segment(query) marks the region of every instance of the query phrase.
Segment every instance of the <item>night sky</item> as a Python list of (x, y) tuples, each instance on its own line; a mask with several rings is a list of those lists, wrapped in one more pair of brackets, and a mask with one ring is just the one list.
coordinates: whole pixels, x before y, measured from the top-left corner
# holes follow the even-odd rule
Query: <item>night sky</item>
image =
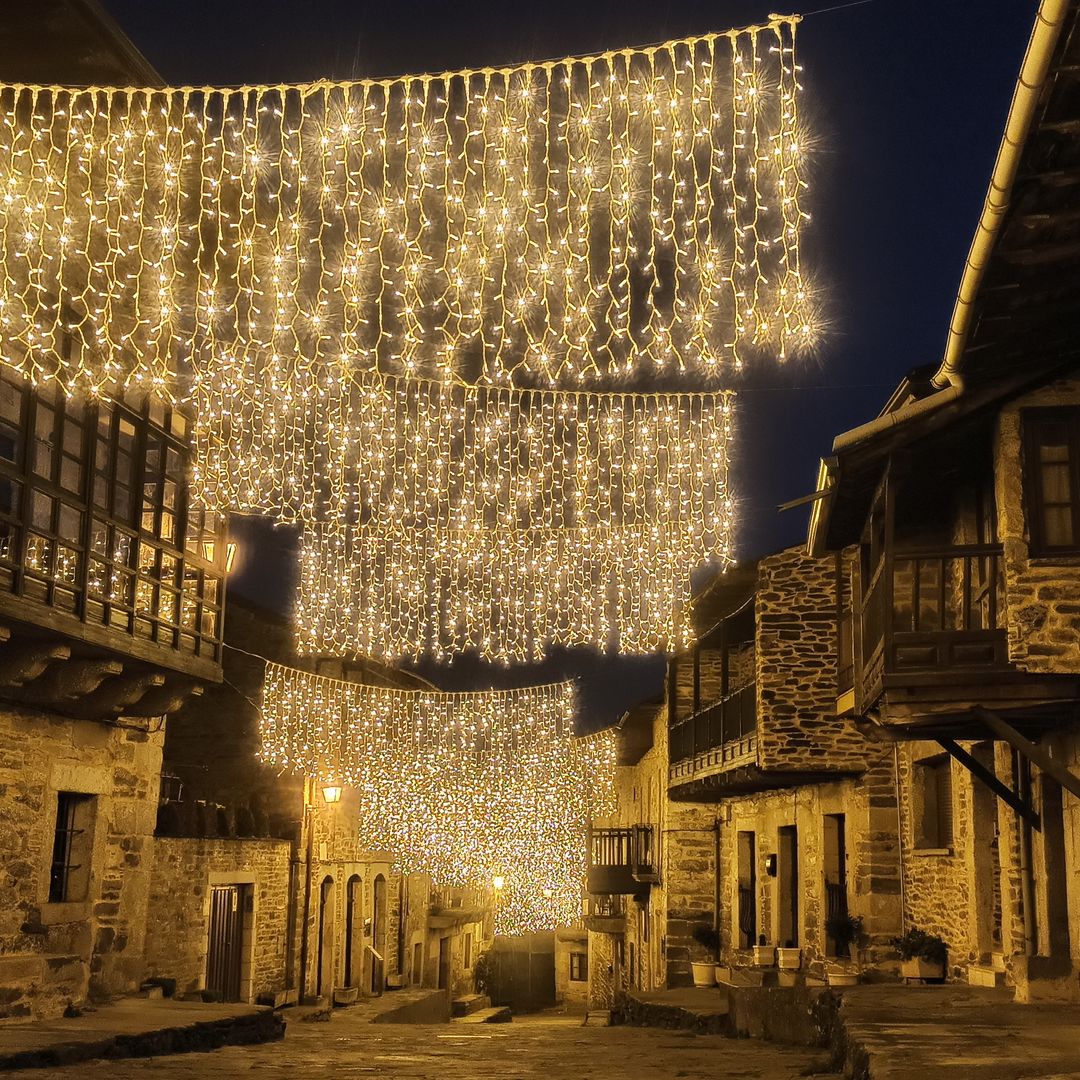
[[(907, 369), (940, 359), (961, 270), (978, 217), (1037, 4), (1034, 0), (874, 0), (808, 15), (797, 32), (805, 92), (802, 108), (817, 136), (808, 206), (814, 215), (804, 241), (804, 260), (829, 295), (830, 331), (816, 360), (752, 373), (740, 399), (735, 480), (741, 509), (739, 555), (755, 556), (798, 542), (805, 536), (806, 510), (777, 514), (777, 504), (812, 491), (819, 457), (828, 453), (834, 434), (873, 418)], [(666, 40), (763, 21), (776, 4), (744, 0), (549, 0), (545, 3), (427, 0), (376, 4), (354, 0), (104, 0), (105, 6), (169, 83), (227, 85), (395, 75), (543, 59)], [(614, 719), (629, 705), (660, 688), (661, 662), (560, 655), (544, 668), (492, 672), (467, 659), (428, 674), (446, 688), (529, 683), (567, 674), (583, 675), (583, 719), (589, 727)], [(229, 588), (284, 611), (291, 605), (296, 540), (290, 531), (242, 519), (234, 524), (242, 556)], [(833, 8), (828, 0), (810, 0), (806, 9)]]

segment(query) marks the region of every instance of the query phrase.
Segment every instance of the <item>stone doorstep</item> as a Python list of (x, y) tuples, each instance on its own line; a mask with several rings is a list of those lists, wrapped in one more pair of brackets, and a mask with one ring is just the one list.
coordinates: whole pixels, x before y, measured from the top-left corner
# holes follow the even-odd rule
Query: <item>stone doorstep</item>
[(455, 1018), (452, 1022), (463, 1024), (474, 1024), (507, 1023), (512, 1021), (512, 1013), (508, 1006), (483, 1008)]
[(492, 1003), (487, 995), (477, 994), (470, 994), (454, 998), (451, 1003), (451, 1017), (456, 1018), (465, 1017), (480, 1010), (490, 1008)]
[[(0, 1072), (24, 1069), (48, 1069), (91, 1060), (157, 1056), (210, 1050), (227, 1045), (250, 1045), (284, 1038), (285, 1023), (277, 1014), (266, 1008), (229, 1006), (224, 1017), (220, 1006), (194, 1006), (132, 998), (97, 1008), (80, 1017), (52, 1022), (32, 1022), (0, 1026), (5, 1038), (0, 1053)], [(110, 1019), (116, 1025), (110, 1031)]]
[(1005, 985), (1005, 973), (1003, 969), (999, 969), (989, 964), (970, 964), (967, 969), (967, 982), (969, 986), (988, 987), (997, 987)]

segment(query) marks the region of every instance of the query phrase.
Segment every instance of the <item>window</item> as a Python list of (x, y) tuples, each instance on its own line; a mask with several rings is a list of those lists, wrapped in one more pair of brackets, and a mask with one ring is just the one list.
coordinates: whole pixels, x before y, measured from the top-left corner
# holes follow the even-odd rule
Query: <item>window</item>
[(186, 422), (181, 414), (134, 395), (120, 402), (67, 398), (49, 386), (33, 390), (13, 372), (0, 372), (0, 589), (60, 610), (86, 624), (141, 638), (173, 650), (216, 660), (220, 649), (222, 589), (226, 549), (224, 517), (186, 504)]
[(1080, 408), (1025, 409), (1023, 416), (1025, 451), (1025, 483), (1029, 527), (1033, 554), (1046, 554), (1080, 551)]
[(587, 981), (588, 977), (588, 957), (587, 953), (581, 952), (571, 952), (569, 958), (569, 977), (570, 981), (581, 982)]
[(472, 950), (473, 936), (471, 932), (464, 935), (463, 952), (463, 964), (465, 969), (468, 970), (472, 968)]
[(61, 903), (85, 900), (88, 896), (93, 842), (93, 826), (96, 800), (94, 796), (70, 792), (59, 792), (58, 797), (49, 891), (49, 903)]
[(940, 757), (916, 763), (915, 769), (916, 789), (916, 847), (926, 849), (946, 849), (951, 847), (953, 838), (951, 764), (949, 757)]

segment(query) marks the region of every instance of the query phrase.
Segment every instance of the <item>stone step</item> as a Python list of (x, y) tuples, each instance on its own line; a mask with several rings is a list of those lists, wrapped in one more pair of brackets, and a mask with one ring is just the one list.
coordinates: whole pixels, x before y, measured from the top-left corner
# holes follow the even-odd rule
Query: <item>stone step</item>
[(481, 1009), (457, 1018), (452, 1022), (465, 1024), (498, 1023), (512, 1022), (512, 1014), (509, 1007), (501, 1006)]
[(983, 987), (999, 987), (1005, 985), (1005, 970), (1000, 970), (991, 964), (970, 964), (967, 970), (967, 985)]
[(451, 1015), (455, 1018), (463, 1017), (477, 1011), (491, 1007), (491, 1001), (487, 995), (479, 994), (470, 994), (454, 998), (451, 1003)]

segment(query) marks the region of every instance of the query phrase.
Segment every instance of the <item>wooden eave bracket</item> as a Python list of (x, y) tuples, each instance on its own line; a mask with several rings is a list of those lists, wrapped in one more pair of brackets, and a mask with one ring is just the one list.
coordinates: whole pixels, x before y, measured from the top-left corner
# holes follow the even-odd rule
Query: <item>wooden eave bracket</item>
[(997, 777), (995, 773), (986, 767), (967, 751), (958, 745), (953, 739), (939, 738), (935, 740), (945, 749), (948, 754), (967, 768), (970, 772), (1035, 829), (1041, 831), (1041, 818), (1037, 811)]
[(1042, 745), (1030, 741), (997, 714), (980, 707), (972, 709), (972, 715), (993, 732), (996, 736), (1010, 745), (1066, 790), (1080, 799), (1080, 777), (1072, 773), (1059, 761), (1053, 758)]

